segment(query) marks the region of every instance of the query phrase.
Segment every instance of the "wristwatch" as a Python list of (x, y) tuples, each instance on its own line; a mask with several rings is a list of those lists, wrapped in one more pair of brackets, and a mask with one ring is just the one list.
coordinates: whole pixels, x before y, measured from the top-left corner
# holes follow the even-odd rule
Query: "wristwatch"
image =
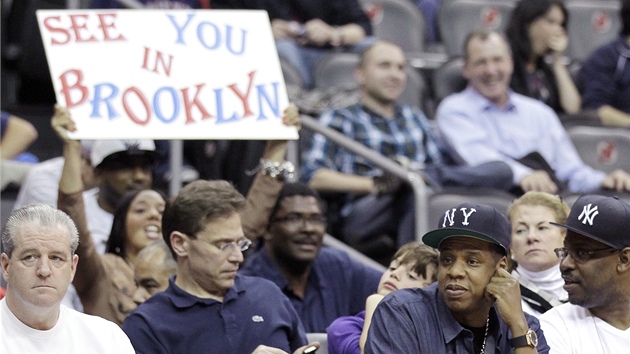
[(530, 328), (529, 328), (525, 335), (513, 338), (509, 341), (512, 347), (515, 348), (528, 346), (532, 348), (538, 347), (537, 346), (538, 342), (537, 333)]

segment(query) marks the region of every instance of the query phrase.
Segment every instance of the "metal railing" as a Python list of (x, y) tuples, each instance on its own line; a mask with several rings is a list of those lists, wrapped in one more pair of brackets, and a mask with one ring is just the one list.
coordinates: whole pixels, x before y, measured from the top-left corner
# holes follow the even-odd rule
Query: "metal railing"
[(307, 116), (301, 116), (302, 126), (323, 135), (331, 141), (348, 150), (369, 160), (381, 169), (398, 177), (407, 182), (412, 188), (415, 198), (415, 222), (416, 240), (421, 241), (421, 237), (428, 231), (428, 191), (423, 178), (419, 172), (407, 170), (397, 163), (390, 159), (332, 129), (322, 125), (316, 120)]
[(348, 245), (332, 236), (328, 234), (325, 234), (323, 241), (324, 246), (334, 248), (345, 252), (353, 259), (363, 264), (381, 272), (385, 272), (386, 267), (372, 259)]

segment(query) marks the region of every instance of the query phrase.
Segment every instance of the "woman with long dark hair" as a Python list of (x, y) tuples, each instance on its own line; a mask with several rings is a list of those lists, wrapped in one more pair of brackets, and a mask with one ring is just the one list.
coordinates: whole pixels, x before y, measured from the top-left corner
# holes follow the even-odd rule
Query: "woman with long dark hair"
[(510, 44), (514, 61), (514, 72), (512, 76), (511, 87), (515, 92), (537, 99), (547, 104), (559, 114), (563, 113), (574, 114), (580, 111), (581, 105), (581, 98), (565, 62), (564, 53), (568, 45), (568, 37), (566, 31), (568, 16), (566, 8), (561, 0), (521, 0), (514, 9), (508, 26), (506, 30), (506, 35)]
[(153, 241), (162, 239), (161, 228), (161, 218), (166, 200), (166, 196), (162, 192), (150, 189), (141, 189), (130, 192), (121, 199), (115, 212), (111, 231), (107, 243), (105, 252), (117, 255), (124, 259), (130, 264), (134, 264), (135, 257), (141, 249)]

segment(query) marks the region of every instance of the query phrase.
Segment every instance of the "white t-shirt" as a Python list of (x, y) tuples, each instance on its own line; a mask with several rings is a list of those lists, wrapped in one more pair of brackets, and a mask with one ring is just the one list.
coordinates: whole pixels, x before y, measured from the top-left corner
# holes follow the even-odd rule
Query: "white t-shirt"
[(591, 314), (589, 310), (579, 306), (568, 303), (553, 308), (539, 317), (541, 326), (550, 349), (550, 354), (613, 354), (630, 353), (630, 328), (623, 330), (618, 329)]
[(86, 217), (89, 231), (95, 244), (96, 249), (99, 254), (104, 254), (106, 245), (113, 223), (113, 214), (107, 212), (100, 207), (98, 203), (98, 195), (99, 191), (98, 188), (94, 188), (83, 193), (83, 197), (85, 206)]
[(93, 353), (97, 354), (104, 353), (118, 354), (135, 353), (130, 341), (119, 326), (100, 317), (84, 314), (60, 305), (60, 314), (57, 324), (50, 330), (37, 330), (25, 325), (11, 312), (4, 299), (0, 301), (0, 352), (6, 354), (57, 353), (61, 354), (80, 353)]

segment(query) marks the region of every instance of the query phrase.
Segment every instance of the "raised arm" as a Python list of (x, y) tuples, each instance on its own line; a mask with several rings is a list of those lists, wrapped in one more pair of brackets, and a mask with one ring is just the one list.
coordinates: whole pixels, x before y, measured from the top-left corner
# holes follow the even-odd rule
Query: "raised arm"
[[(247, 195), (245, 206), (241, 214), (242, 226), (246, 237), (253, 241), (262, 235), (265, 231), (267, 227), (269, 218), (283, 184), (282, 180), (267, 174), (263, 175), (259, 170)], [(262, 159), (273, 163), (281, 164), (284, 160), (287, 148), (287, 140), (268, 140), (263, 154)], [(284, 111), (283, 122), (286, 125), (292, 125), (300, 127), (299, 114), (297, 107), (292, 104)]]
[(82, 192), (84, 188), (81, 176), (81, 150), (80, 141), (69, 139), (68, 133), (76, 130), (75, 124), (66, 108), (56, 106), (51, 122), (52, 127), (63, 142), (63, 148), (64, 164), (59, 186), (58, 208), (68, 214), (76, 223), (80, 238), (79, 245), (76, 252), (79, 256), (79, 265), (73, 283), (87, 312), (99, 296), (99, 284), (106, 280), (102, 263), (101, 257), (97, 252), (88, 228)]

